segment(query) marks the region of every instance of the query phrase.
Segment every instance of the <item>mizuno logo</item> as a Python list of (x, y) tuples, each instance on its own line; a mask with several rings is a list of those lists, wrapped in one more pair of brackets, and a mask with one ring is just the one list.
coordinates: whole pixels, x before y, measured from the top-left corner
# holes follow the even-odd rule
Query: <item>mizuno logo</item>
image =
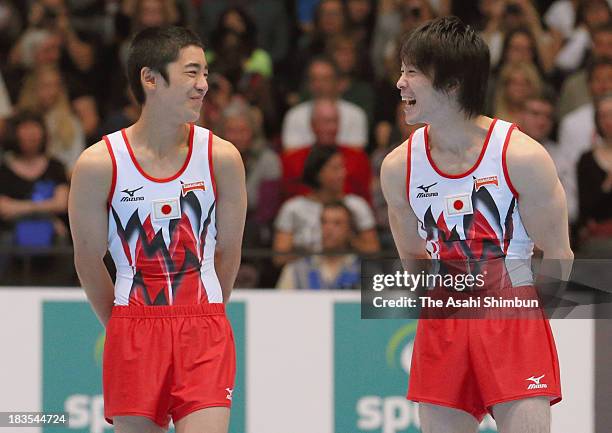
[(422, 185), (418, 186), (417, 188), (422, 190), (424, 192), (419, 192), (416, 197), (417, 198), (435, 197), (438, 196), (438, 192), (429, 192), (430, 188), (431, 188), (436, 185), (437, 185), (437, 182), (428, 186)]
[(540, 384), (540, 380), (546, 375), (543, 375), (537, 378), (533, 376), (530, 377), (525, 380), (532, 381), (533, 383), (528, 385), (528, 390), (537, 389), (543, 389), (547, 388), (547, 384)]
[(128, 190), (127, 188), (121, 191), (127, 194), (131, 197), (134, 197), (134, 194), (138, 191), (143, 188), (142, 186), (138, 188), (133, 190)]
[(437, 185), (437, 182), (427, 186), (421, 185), (416, 188), (423, 190), (424, 193), (429, 193), (429, 189), (434, 186)]
[(122, 197), (120, 201), (123, 202), (136, 201), (140, 201), (144, 200), (144, 196), (139, 196), (135, 197), (135, 193), (143, 188), (142, 186), (138, 188), (133, 190), (125, 189), (120, 192), (127, 194), (127, 196)]

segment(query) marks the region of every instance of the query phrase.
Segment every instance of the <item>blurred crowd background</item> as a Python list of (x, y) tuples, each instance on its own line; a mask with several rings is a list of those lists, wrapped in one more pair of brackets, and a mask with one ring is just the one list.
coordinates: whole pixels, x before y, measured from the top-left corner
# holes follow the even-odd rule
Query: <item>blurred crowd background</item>
[(612, 0), (41, 0), (0, 0), (0, 285), (78, 285), (72, 262), (67, 203), (71, 170), (80, 153), (108, 133), (131, 125), (141, 110), (128, 89), (124, 71), (130, 38), (143, 28), (171, 24), (187, 26), (202, 36), (211, 73), (199, 124), (235, 144), (242, 155), (247, 174), (248, 210), (242, 263), (236, 287), (296, 289), (350, 289), (359, 287), (360, 260), (366, 257), (396, 257), (379, 182), (381, 160), (417, 127), (404, 124), (402, 103), (395, 85), (400, 73), (398, 49), (403, 34), (437, 16), (454, 14), (479, 30), (491, 49), (491, 67), (486, 114), (513, 122), (548, 149), (567, 195), (573, 247), (579, 257), (612, 257)]

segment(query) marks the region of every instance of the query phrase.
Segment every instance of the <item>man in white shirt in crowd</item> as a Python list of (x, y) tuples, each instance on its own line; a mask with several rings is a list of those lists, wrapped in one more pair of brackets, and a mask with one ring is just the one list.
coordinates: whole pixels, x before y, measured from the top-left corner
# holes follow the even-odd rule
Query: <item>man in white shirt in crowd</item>
[(303, 102), (290, 109), (286, 114), (283, 120), (282, 131), (282, 144), (284, 150), (296, 149), (311, 146), (315, 141), (315, 136), (311, 126), (311, 114), (314, 99), (327, 98), (337, 99), (340, 118), (340, 122), (337, 141), (348, 147), (362, 148), (366, 145), (368, 136), (368, 123), (365, 111), (356, 105), (340, 98), (338, 84), (338, 71), (333, 61), (323, 57), (313, 59), (308, 68), (308, 89), (312, 99)]

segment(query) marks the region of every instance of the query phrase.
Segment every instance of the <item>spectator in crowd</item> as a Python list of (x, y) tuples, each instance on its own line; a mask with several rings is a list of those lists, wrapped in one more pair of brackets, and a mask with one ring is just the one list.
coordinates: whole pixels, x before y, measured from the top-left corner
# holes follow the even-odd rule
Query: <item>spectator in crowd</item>
[(248, 203), (247, 218), (244, 240), (244, 245), (248, 247), (258, 247), (271, 246), (271, 224), (280, 205), (281, 169), (281, 163), (277, 154), (269, 148), (263, 135), (261, 114), (257, 108), (251, 107), (241, 99), (234, 99), (225, 109), (222, 113), (220, 121), (215, 129), (215, 133), (233, 143), (240, 153), (246, 170), (246, 183)]
[(520, 117), (527, 99), (530, 95), (539, 94), (542, 90), (542, 82), (537, 70), (531, 63), (518, 63), (516, 64), (509, 64), (501, 70), (494, 99), (494, 116), (510, 122), (517, 122)]
[(562, 39), (558, 33), (546, 31), (542, 27), (539, 13), (531, 0), (484, 0), (479, 2), (479, 9), (483, 19), (481, 26), (481, 35), (490, 48), (491, 60), (491, 65), (497, 65), (502, 61), (508, 42), (508, 35), (518, 29), (528, 32), (531, 41), (538, 56), (541, 60), (541, 65), (545, 73), (550, 73), (554, 66), (555, 57), (562, 44)]
[[(558, 110), (561, 117), (577, 108), (591, 101), (591, 96), (589, 90), (587, 75), (587, 67), (585, 66), (571, 75), (565, 78), (562, 85)], [(607, 57), (612, 59), (612, 20), (591, 29), (591, 38), (592, 42), (590, 51), (586, 65), (595, 58), (602, 57)]]
[(230, 79), (234, 85), (239, 82), (244, 74), (258, 74), (266, 78), (272, 77), (273, 67), (271, 58), (267, 52), (257, 46), (257, 29), (253, 20), (241, 7), (230, 7), (221, 14), (217, 24), (210, 37), (211, 45), (206, 51), (206, 55), (209, 66)]
[(499, 86), (499, 77), (503, 68), (512, 69), (512, 65), (520, 63), (531, 63), (537, 70), (541, 80), (546, 78), (540, 59), (535, 38), (529, 29), (524, 27), (520, 27), (507, 32), (503, 39), (503, 43), (501, 53), (499, 60), (492, 69), (488, 84), (486, 108), (486, 113), (494, 114), (495, 97)]
[(11, 146), (3, 156), (0, 166), (0, 226), (3, 233), (4, 240), (20, 246), (50, 246), (56, 238), (67, 238), (66, 215), (67, 211), (68, 185), (64, 167), (57, 159), (47, 156), (46, 149), (48, 142), (47, 128), (42, 117), (30, 112), (20, 112), (11, 121)]
[(31, 2), (28, 26), (11, 51), (9, 61), (12, 68), (11, 80), (29, 72), (42, 65), (57, 65), (69, 83), (71, 92), (84, 91), (92, 93), (98, 90), (97, 85), (99, 77), (95, 72), (96, 60), (96, 48), (94, 42), (81, 33), (76, 32), (72, 25), (68, 6), (64, 0), (37, 0)]
[[(338, 103), (335, 99), (321, 98), (314, 101), (311, 116), (311, 126), (315, 136), (315, 142), (313, 148), (320, 147), (333, 147), (343, 156), (346, 172), (344, 187), (344, 192), (360, 196), (367, 201), (370, 201), (371, 174), (369, 160), (364, 151), (345, 146), (337, 140), (340, 122), (340, 112)], [(286, 196), (291, 197), (297, 194), (305, 194), (309, 192), (308, 186), (302, 183), (304, 167), (311, 148), (303, 148), (284, 152), (282, 156), (284, 192)]]
[(553, 94), (542, 93), (529, 95), (525, 101), (524, 108), (517, 121), (520, 130), (544, 146), (554, 161), (558, 172), (568, 164), (563, 160), (564, 156), (560, 151), (559, 145), (553, 138), (554, 129), (556, 125), (556, 101)]
[(372, 126), (373, 120), (375, 95), (372, 87), (367, 79), (368, 73), (368, 64), (359, 63), (359, 54), (357, 51), (358, 45), (351, 34), (343, 34), (336, 37), (329, 41), (327, 53), (334, 62), (339, 73), (338, 80), (338, 91), (343, 100), (351, 102), (364, 110), (368, 118), (368, 124)]
[(384, 66), (390, 57), (398, 57), (397, 53), (399, 49), (399, 45), (402, 35), (409, 32), (420, 25), (436, 17), (436, 12), (428, 0), (383, 0), (379, 2), (378, 13), (375, 26), (371, 51), (371, 59), (377, 76), (382, 77), (385, 72)]
[(19, 37), (23, 26), (23, 21), (16, 6), (12, 0), (0, 0), (0, 59), (6, 59), (11, 48)]
[[(560, 152), (564, 154), (568, 162), (568, 178), (561, 180), (566, 189), (567, 203), (570, 223), (576, 223), (578, 216), (578, 196), (576, 180), (576, 165), (582, 153), (593, 147), (595, 138), (594, 107), (593, 102), (588, 102), (561, 118), (559, 130), (559, 140)], [(589, 88), (592, 100), (612, 91), (612, 59), (606, 58), (599, 58), (592, 61), (588, 68), (588, 78)]]
[[(591, 249), (597, 248), (600, 253), (605, 252), (607, 259), (612, 253), (612, 94), (608, 93), (596, 99), (595, 104), (595, 122), (597, 134), (600, 138), (599, 145), (583, 154), (579, 160), (577, 169), (578, 181), (579, 211), (579, 230), (582, 246)], [(604, 250), (600, 249), (602, 241), (605, 246)]]
[(584, 0), (578, 5), (576, 26), (569, 39), (557, 55), (555, 63), (558, 68), (566, 74), (576, 71), (584, 62), (592, 43), (592, 39), (591, 35), (596, 28), (610, 21), (612, 17), (612, 12), (607, 0)]
[(48, 151), (50, 156), (57, 158), (70, 172), (76, 160), (85, 147), (85, 137), (82, 126), (72, 110), (60, 71), (55, 67), (47, 65), (37, 69), (26, 77), (18, 102), (18, 109), (37, 112), (43, 115), (49, 135)]
[[(339, 120), (338, 142), (349, 147), (361, 148), (365, 147), (368, 136), (367, 117), (363, 109), (354, 104), (339, 98), (340, 91), (338, 84), (339, 71), (333, 62), (326, 58), (315, 58), (308, 67), (308, 89), (313, 99), (324, 98), (329, 98), (338, 100)], [(313, 100), (308, 100), (297, 105), (289, 110), (284, 116), (282, 130), (282, 145), (285, 150), (308, 147), (314, 144), (316, 138), (311, 128), (311, 117)]]
[(349, 24), (348, 20), (347, 11), (342, 0), (320, 0), (315, 10), (315, 14), (314, 27), (312, 31), (302, 35), (298, 42), (299, 52), (290, 60), (293, 64), (293, 70), (299, 84), (301, 80), (301, 73), (313, 58), (323, 55), (326, 47), (331, 39), (348, 31)]
[(327, 146), (316, 146), (310, 151), (304, 169), (304, 182), (312, 188), (312, 192), (305, 196), (297, 196), (287, 201), (281, 208), (275, 223), (276, 232), (274, 238), (273, 247), (275, 255), (274, 259), (275, 265), (282, 265), (294, 259), (288, 253), (313, 253), (321, 251), (321, 238), (320, 215), (324, 204), (340, 200), (352, 211), (355, 217), (357, 233), (353, 241), (353, 246), (359, 253), (373, 253), (379, 251), (379, 243), (375, 228), (375, 222), (371, 209), (365, 200), (358, 196), (344, 193), (343, 188), (345, 182), (346, 172), (342, 154), (336, 148)]
[(300, 258), (295, 261), (285, 265), (277, 284), (277, 288), (284, 289), (313, 290), (331, 290), (356, 289), (360, 288), (361, 268), (358, 256), (350, 252), (352, 240), (356, 234), (355, 223), (350, 209), (342, 201), (336, 201), (324, 205), (320, 215), (321, 223), (321, 235), (322, 255), (314, 255)]
[(202, 34), (203, 40), (210, 40), (210, 34), (220, 16), (227, 8), (229, 4), (240, 7), (252, 16), (258, 30), (257, 35), (257, 45), (267, 52), (271, 57), (275, 66), (284, 60), (288, 53), (291, 41), (291, 29), (285, 2), (276, 0), (233, 0), (229, 2), (225, 0), (199, 0), (193, 3), (198, 4), (200, 9), (199, 20), (199, 30)]
[(243, 95), (250, 103), (259, 107), (263, 114), (267, 130), (278, 130), (277, 105), (272, 96), (270, 83), (273, 73), (272, 59), (268, 53), (257, 45), (257, 36), (258, 30), (251, 16), (243, 9), (239, 7), (230, 7), (220, 15), (217, 25), (210, 36), (211, 42), (210, 46), (206, 51), (207, 60), (211, 69), (228, 79), (236, 93)]
[[(353, 35), (354, 40), (359, 50), (364, 56), (364, 62), (370, 69), (369, 54), (369, 49), (371, 42), (375, 21), (375, 2), (372, 0), (346, 0), (346, 7), (349, 32)], [(360, 60), (359, 64), (363, 64)]]

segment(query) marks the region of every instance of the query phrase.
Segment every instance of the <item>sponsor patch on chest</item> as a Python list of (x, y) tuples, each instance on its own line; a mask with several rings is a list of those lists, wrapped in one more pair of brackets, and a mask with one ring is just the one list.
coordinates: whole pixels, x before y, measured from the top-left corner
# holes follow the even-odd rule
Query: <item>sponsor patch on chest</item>
[(199, 190), (205, 191), (206, 190), (204, 181), (200, 181), (196, 182), (188, 183), (183, 183), (182, 186), (182, 192), (183, 198), (188, 192), (192, 191)]
[(475, 186), (475, 190), (477, 191), (482, 187), (488, 185), (493, 185), (497, 187), (499, 187), (499, 183), (498, 178), (497, 176), (490, 176), (482, 178), (478, 178), (474, 180)]
[(160, 221), (173, 219), (177, 219), (181, 217), (180, 203), (178, 198), (170, 198), (166, 199), (161, 199), (152, 201), (152, 213), (151, 213), (153, 221)]
[(447, 216), (459, 216), (472, 214), (473, 210), (471, 198), (471, 193), (464, 193), (466, 194), (453, 195), (445, 197), (445, 212)]

